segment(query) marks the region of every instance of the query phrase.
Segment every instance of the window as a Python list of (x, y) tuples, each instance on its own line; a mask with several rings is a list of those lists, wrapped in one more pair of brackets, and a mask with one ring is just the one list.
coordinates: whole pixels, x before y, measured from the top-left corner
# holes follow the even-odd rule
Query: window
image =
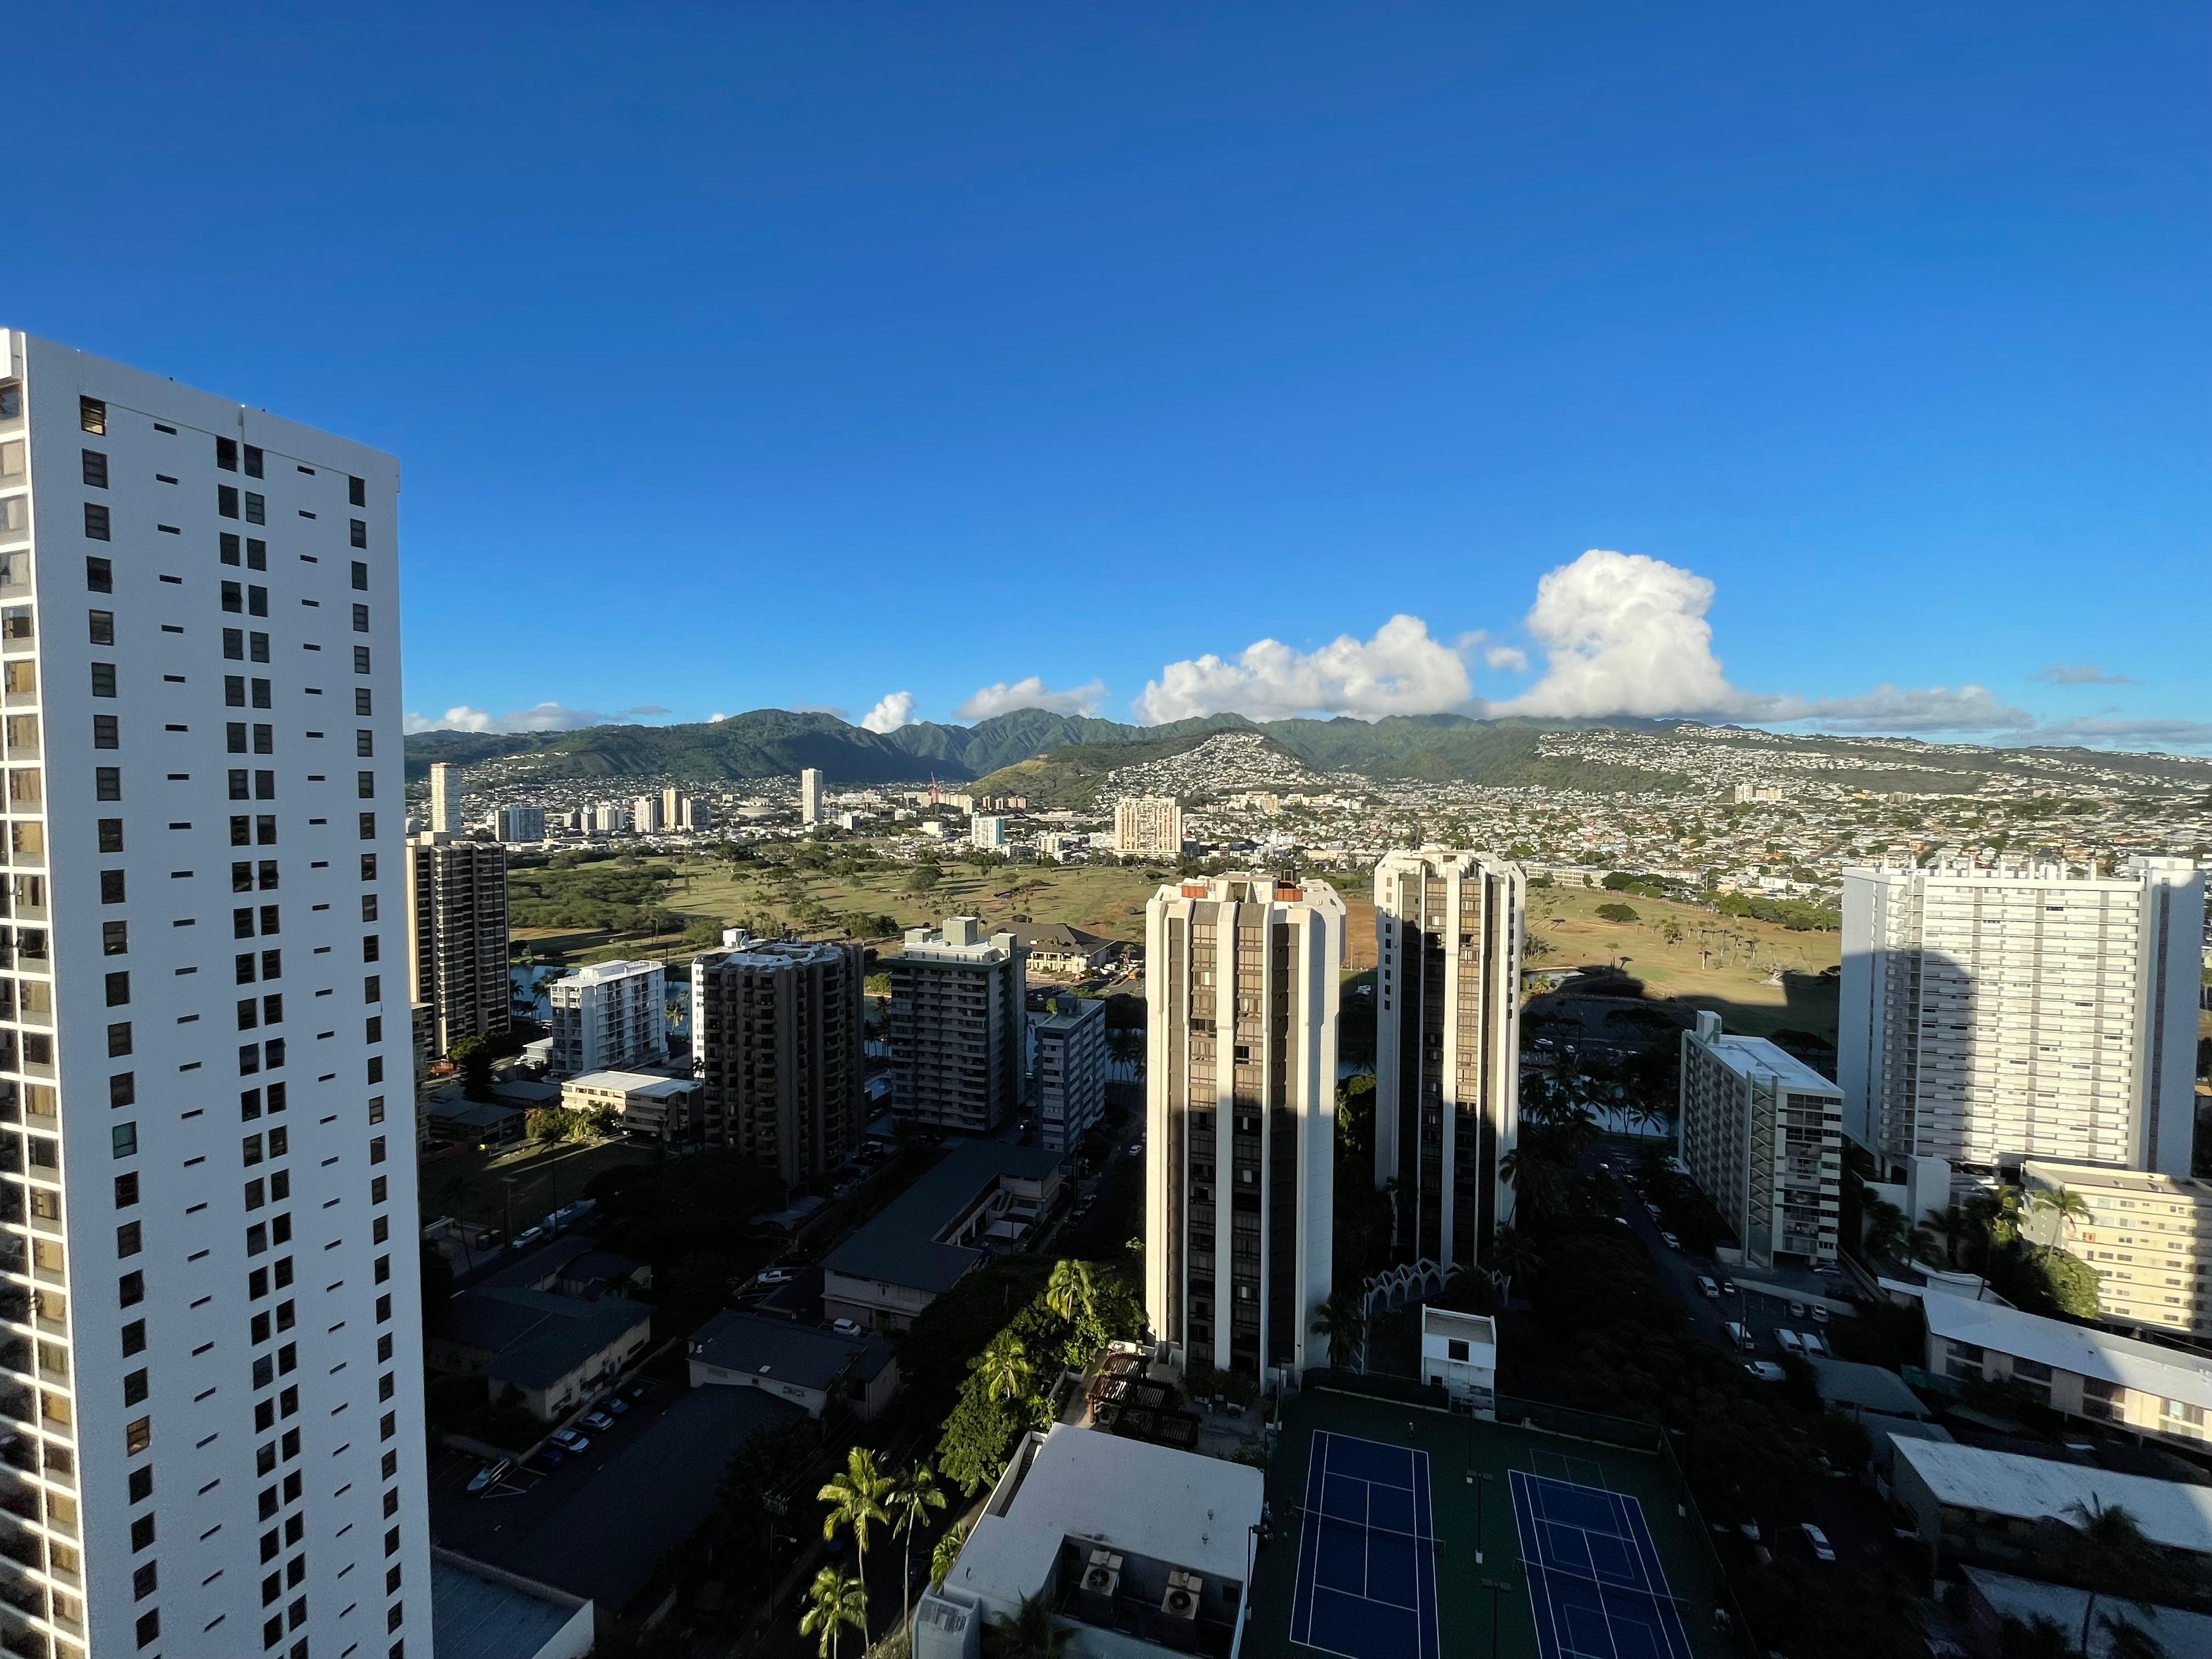
[(106, 505), (88, 502), (84, 505), (84, 533), (88, 538), (106, 541), (112, 539), (110, 512)]
[(349, 504), (354, 506), (366, 506), (366, 487), (364, 479), (357, 477), (349, 477)]
[(126, 872), (119, 869), (102, 870), (100, 874), (102, 904), (121, 903), (125, 902)]
[[(109, 1079), (110, 1103), (112, 1109), (135, 1104), (135, 1073), (126, 1072), (112, 1075)], [(132, 1190), (135, 1202), (136, 1179), (134, 1176), (128, 1178), (133, 1182)], [(124, 1202), (118, 1188), (118, 1204)]]
[(245, 497), (245, 518), (246, 522), (257, 525), (265, 525), (265, 499), (261, 495), (252, 492), (246, 492)]
[(247, 606), (247, 615), (266, 617), (270, 613), (268, 607), (268, 591), (265, 587), (256, 585), (249, 585), (246, 591)]
[(375, 794), (374, 785), (374, 775), (372, 771), (363, 770), (357, 773), (357, 799), (374, 799)]
[(105, 988), (106, 1005), (111, 1007), (128, 1005), (131, 1000), (131, 988), (130, 975), (127, 970), (110, 971), (105, 976)]
[(227, 659), (242, 660), (245, 655), (243, 630), (226, 628), (222, 631), (222, 654)]
[(363, 728), (356, 732), (356, 754), (359, 758), (374, 758), (374, 736), (372, 729)]
[(215, 439), (216, 451), (216, 463), (219, 469), (236, 472), (238, 469), (238, 444), (236, 439), (218, 436)]
[(357, 646), (353, 648), (354, 671), (356, 674), (367, 675), (372, 673), (370, 647), (364, 646)]
[(378, 908), (378, 896), (374, 893), (362, 895), (362, 921), (365, 923), (374, 923), (379, 920)]
[(240, 563), (240, 543), (239, 535), (234, 532), (219, 532), (219, 562), (223, 564), (235, 567)]
[(137, 1646), (141, 1649), (149, 1646), (159, 1639), (161, 1630), (159, 1610), (149, 1610), (137, 1620), (135, 1626)]
[(268, 709), (272, 707), (271, 684), (268, 679), (257, 678), (252, 683), (252, 706), (257, 708)]
[(232, 580), (224, 580), (220, 585), (220, 604), (222, 610), (228, 612), (240, 612), (243, 606), (243, 588), (240, 583)]
[(364, 881), (374, 881), (377, 879), (377, 855), (372, 853), (361, 854), (361, 878)]
[(273, 754), (273, 726), (268, 724), (256, 724), (253, 728), (253, 752), (261, 755)]
[(220, 516), (234, 520), (240, 517), (239, 490), (235, 486), (219, 484), (217, 489), (217, 510)]
[(368, 527), (364, 520), (350, 520), (350, 545), (356, 549), (366, 549), (368, 545)]
[(88, 433), (104, 435), (106, 432), (106, 407), (103, 400), (85, 397), (80, 397), (80, 411), (82, 429)]
[(122, 1355), (126, 1358), (132, 1357), (144, 1352), (146, 1346), (145, 1325), (143, 1320), (132, 1322), (122, 1328), (120, 1334)]
[(118, 1300), (121, 1306), (134, 1306), (143, 1300), (144, 1290), (143, 1273), (135, 1270), (118, 1278)]
[(356, 591), (367, 591), (368, 587), (368, 566), (364, 562), (351, 562), (350, 570), (351, 587)]
[(249, 660), (259, 663), (267, 663), (270, 660), (269, 638), (265, 633), (255, 632), (249, 635)]
[(109, 483), (108, 457), (104, 453), (87, 448), (81, 451), (82, 482), (87, 487), (106, 489)]
[(138, 1176), (135, 1171), (117, 1176), (114, 1179), (115, 1206), (119, 1208), (133, 1206), (139, 1201)]
[(267, 567), (267, 547), (264, 540), (249, 538), (245, 542), (245, 562), (248, 569), (266, 571)]
[[(91, 688), (92, 695), (96, 697), (114, 698), (117, 695), (116, 666), (112, 663), (94, 662), (90, 664)], [(108, 613), (94, 613), (96, 617)], [(112, 629), (111, 638), (106, 643), (112, 643)]]
[(263, 449), (258, 446), (249, 444), (243, 446), (244, 470), (246, 476), (259, 478), (264, 477), (264, 458)]
[(123, 822), (118, 818), (100, 818), (97, 823), (98, 851), (103, 854), (121, 854), (124, 850)]
[(143, 1368), (126, 1374), (124, 1379), (124, 1402), (126, 1407), (143, 1402), (149, 1390), (148, 1371)]
[(257, 770), (254, 775), (254, 799), (274, 799), (276, 796), (276, 775), (273, 770)]
[(95, 714), (93, 718), (94, 735), (94, 748), (98, 749), (113, 750), (119, 748), (119, 723), (117, 716)]
[(108, 1054), (110, 1058), (127, 1057), (132, 1051), (132, 1039), (131, 1026), (128, 1021), (108, 1024), (106, 1033)]
[[(383, 1163), (386, 1156), (386, 1139), (380, 1136), (372, 1138), (369, 1146), (369, 1161), (373, 1165)], [(378, 1259), (378, 1282), (382, 1282), (388, 1275), (388, 1257)]]
[(280, 913), (278, 905), (270, 904), (259, 907), (259, 920), (260, 932), (265, 935), (275, 935), (280, 932)]
[(104, 593), (112, 593), (112, 568), (111, 560), (103, 556), (88, 556), (86, 562), (88, 591)]
[(121, 799), (120, 774), (118, 768), (106, 767), (95, 769), (95, 796), (97, 800), (104, 802), (116, 802)]
[(374, 812), (363, 812), (359, 815), (359, 839), (374, 840), (376, 833)]
[(153, 1493), (153, 1469), (149, 1464), (132, 1470), (129, 1477), (129, 1499), (134, 1503), (147, 1500)]
[(354, 632), (368, 632), (370, 629), (368, 605), (356, 603), (352, 607)]
[[(233, 769), (228, 772), (228, 798), (233, 800), (246, 800), (251, 799), (249, 773), (244, 769)], [(243, 726), (239, 726), (233, 728), (239, 737), (241, 750), (243, 744)]]

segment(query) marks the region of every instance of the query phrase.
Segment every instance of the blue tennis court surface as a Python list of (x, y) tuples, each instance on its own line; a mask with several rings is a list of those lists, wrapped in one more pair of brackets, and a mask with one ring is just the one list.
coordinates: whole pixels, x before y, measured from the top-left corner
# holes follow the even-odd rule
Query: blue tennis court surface
[(1319, 1431), (1312, 1437), (1290, 1631), (1291, 1641), (1348, 1659), (1438, 1659), (1436, 1539), (1431, 1512), (1428, 1456), (1423, 1451)]
[(1516, 1525), (1541, 1659), (1691, 1659), (1691, 1646), (1638, 1500), (1608, 1490), (1512, 1470), (1509, 1474)]

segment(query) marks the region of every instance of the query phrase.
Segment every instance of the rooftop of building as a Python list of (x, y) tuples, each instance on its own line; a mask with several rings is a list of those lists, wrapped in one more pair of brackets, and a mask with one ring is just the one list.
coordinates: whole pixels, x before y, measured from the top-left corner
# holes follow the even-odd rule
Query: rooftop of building
[(1816, 1388), (1823, 1403), (1895, 1418), (1923, 1420), (1933, 1414), (1898, 1374), (1873, 1364), (1815, 1357), (1808, 1362), (1814, 1370)]
[[(2173, 1201), (2202, 1204), (2212, 1201), (2212, 1183), (2153, 1172), (2132, 1171), (2111, 1167), (2031, 1158), (2021, 1164), (2023, 1178), (2051, 1187), (2061, 1187), (2088, 1195), (2101, 1194), (2159, 1198)], [(2201, 1093), (2206, 1085), (2197, 1085)]]
[(659, 961), (612, 960), (578, 969), (551, 983), (549, 988), (582, 988), (606, 984), (620, 980), (665, 971), (665, 963)]
[(2212, 1362), (2184, 1352), (2069, 1323), (1999, 1304), (1933, 1292), (1921, 1298), (1929, 1333), (1946, 1340), (1969, 1344), (2187, 1404), (2212, 1408)]
[(834, 959), (854, 947), (826, 941), (759, 939), (735, 928), (725, 930), (722, 948), (694, 957), (694, 966), (773, 969)]
[[(2080, 1632), (2087, 1612), (2088, 1591), (1967, 1565), (1960, 1570), (1975, 1594), (2002, 1619), (2031, 1626), (2038, 1618), (2051, 1620), (2068, 1632)], [(2136, 1626), (2149, 1633), (2160, 1651), (2173, 1656), (2212, 1655), (2212, 1617), (2169, 1607), (2144, 1606), (2101, 1595), (2097, 1606), (2107, 1616)], [(2091, 1633), (2090, 1659), (2104, 1659), (2113, 1651), (2112, 1632), (2100, 1618)]]
[(1020, 948), (1013, 933), (1003, 929), (985, 937), (979, 919), (970, 916), (946, 917), (939, 928), (914, 927), (904, 931), (901, 956), (921, 961), (937, 960), (986, 963), (1003, 961)]
[(1062, 1153), (989, 1141), (965, 1141), (824, 1259), (824, 1269), (854, 1278), (879, 1280), (939, 1293), (950, 1289), (986, 1258), (983, 1249), (938, 1243), (938, 1236), (968, 1211), (985, 1191), (1003, 1179), (1042, 1181), (1062, 1163)]
[(447, 1550), (434, 1548), (432, 1555), (432, 1626), (436, 1651), (447, 1659), (532, 1659), (581, 1614), (590, 1618), (591, 1601), (487, 1565)]
[(854, 1339), (788, 1320), (726, 1310), (700, 1328), (689, 1340), (690, 1358), (728, 1370), (742, 1371), (821, 1392), (842, 1377), (865, 1383), (879, 1376), (894, 1359), (890, 1345), (872, 1338)]
[(452, 1303), (453, 1340), (490, 1353), (486, 1370), (490, 1375), (523, 1388), (549, 1387), (651, 1320), (651, 1310), (646, 1304), (616, 1297), (589, 1300), (511, 1285), (483, 1285), (456, 1295)]
[(565, 1080), (562, 1086), (665, 1098), (686, 1093), (700, 1086), (695, 1079), (624, 1070), (605, 1070), (580, 1074)]
[(1901, 1436), (1894, 1437), (1897, 1462), (1910, 1466), (1941, 1504), (2031, 1522), (2045, 1518), (2072, 1525), (2071, 1505), (2124, 1507), (2152, 1541), (2193, 1553), (2212, 1554), (2212, 1487), (2163, 1480), (2008, 1452)]
[(1841, 1096), (1841, 1086), (1767, 1038), (1720, 1033), (1718, 1015), (1700, 1015), (1694, 1036), (1714, 1057), (1740, 1074), (1759, 1073), (1771, 1076), (1784, 1087), (1802, 1092)]
[(1155, 902), (1186, 900), (1212, 901), (1216, 902), (1304, 904), (1341, 910), (1344, 903), (1331, 884), (1315, 878), (1294, 880), (1262, 872), (1192, 878), (1163, 884), (1155, 894)]
[(1012, 923), (1000, 931), (1011, 935), (1023, 948), (1046, 952), (1086, 951), (1111, 944), (1113, 940), (1060, 923), (1038, 924)]
[(1045, 1011), (1030, 1015), (1030, 1025), (1042, 1030), (1053, 1031), (1070, 1030), (1087, 1023), (1103, 1021), (1105, 1005), (1103, 1000), (1064, 995), (1054, 998)]

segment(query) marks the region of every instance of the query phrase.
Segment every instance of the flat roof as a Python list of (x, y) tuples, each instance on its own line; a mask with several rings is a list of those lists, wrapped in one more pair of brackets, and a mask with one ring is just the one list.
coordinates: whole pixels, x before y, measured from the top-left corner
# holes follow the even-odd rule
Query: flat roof
[(650, 1307), (615, 1297), (588, 1300), (519, 1287), (495, 1285), (477, 1287), (457, 1295), (453, 1304), (453, 1340), (491, 1352), (486, 1375), (524, 1387), (547, 1387), (650, 1321)]
[(1898, 1375), (1875, 1364), (1816, 1357), (1810, 1359), (1820, 1398), (1825, 1403), (1838, 1404), (1903, 1419), (1926, 1419), (1933, 1414)]
[(945, 1158), (826, 1258), (823, 1266), (829, 1272), (938, 1292), (949, 1290), (984, 1259), (981, 1249), (937, 1243), (936, 1237), (989, 1186), (1004, 1177), (1042, 1181), (1063, 1163), (1063, 1153), (990, 1141), (968, 1141), (955, 1147)]
[(656, 971), (665, 972), (665, 964), (659, 961), (635, 961), (614, 960), (579, 969), (550, 983), (555, 986), (586, 987), (606, 983), (619, 979)]
[(1970, 1344), (2188, 1404), (2212, 1407), (2212, 1364), (2186, 1352), (2079, 1326), (2001, 1304), (1934, 1291), (1921, 1297), (1929, 1332), (1947, 1340)]
[(434, 1549), (431, 1565), (432, 1629), (435, 1650), (446, 1659), (532, 1659), (581, 1612), (588, 1613), (590, 1601), (493, 1571), (447, 1550)]
[[(2079, 1632), (2087, 1611), (2088, 1591), (1972, 1566), (1959, 1569), (1975, 1590), (1999, 1616), (2031, 1626), (2038, 1616), (2053, 1620), (2067, 1632)], [(2145, 1607), (2108, 1595), (2099, 1596), (2099, 1606), (2106, 1614), (2147, 1630), (2170, 1659), (2204, 1659), (2212, 1655), (2212, 1616), (2163, 1607)], [(2091, 1659), (2101, 1659), (2112, 1650), (2112, 1637), (2100, 1619), (2091, 1633)]]
[(2070, 1525), (2069, 1504), (2126, 1507), (2148, 1538), (2168, 1547), (2212, 1555), (2212, 1487), (2148, 1478), (2019, 1454), (1893, 1435), (1898, 1461), (1910, 1465), (1941, 1504), (2031, 1521), (2047, 1517)]
[(865, 1382), (879, 1376), (894, 1356), (890, 1345), (872, 1338), (853, 1339), (787, 1320), (726, 1310), (700, 1328), (689, 1340), (689, 1358), (708, 1364), (823, 1392), (842, 1375)]
[[(2021, 1164), (2023, 1176), (2041, 1176), (2053, 1185), (2076, 1190), (2099, 1190), (2181, 1203), (2212, 1203), (2212, 1184), (2154, 1172), (2132, 1171), (2105, 1166), (2031, 1158)], [(2204, 1092), (2205, 1085), (2199, 1084), (2199, 1093)]]
[(563, 1087), (591, 1088), (602, 1091), (660, 1097), (690, 1091), (700, 1085), (694, 1079), (648, 1073), (606, 1069), (564, 1079)]
[(980, 1516), (946, 1584), (1005, 1603), (1016, 1603), (1046, 1583), (1065, 1537), (1073, 1537), (1192, 1571), (1212, 1579), (1247, 1584), (1249, 1529), (1261, 1516), (1265, 1482), (1262, 1472), (1245, 1465), (1067, 1425), (1055, 1425), (1039, 1445), (1025, 1441), (1015, 1455), (1030, 1459), (1002, 1512)]
[(1757, 1070), (1772, 1074), (1787, 1087), (1806, 1091), (1840, 1097), (1841, 1086), (1766, 1038), (1738, 1035), (1723, 1035), (1707, 1045), (1716, 1055), (1737, 1071)]

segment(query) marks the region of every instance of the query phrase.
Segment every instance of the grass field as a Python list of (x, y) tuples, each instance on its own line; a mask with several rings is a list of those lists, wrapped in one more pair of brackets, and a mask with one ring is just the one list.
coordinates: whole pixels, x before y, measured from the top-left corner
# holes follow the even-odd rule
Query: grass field
[(604, 1170), (654, 1159), (653, 1149), (618, 1140), (586, 1146), (563, 1144), (550, 1149), (527, 1145), (489, 1152), (462, 1152), (424, 1169), (422, 1177), (421, 1205), (426, 1219), (447, 1215), (475, 1224), (505, 1226), (511, 1212), (513, 1226), (519, 1231), (582, 1194), (586, 1182)]

